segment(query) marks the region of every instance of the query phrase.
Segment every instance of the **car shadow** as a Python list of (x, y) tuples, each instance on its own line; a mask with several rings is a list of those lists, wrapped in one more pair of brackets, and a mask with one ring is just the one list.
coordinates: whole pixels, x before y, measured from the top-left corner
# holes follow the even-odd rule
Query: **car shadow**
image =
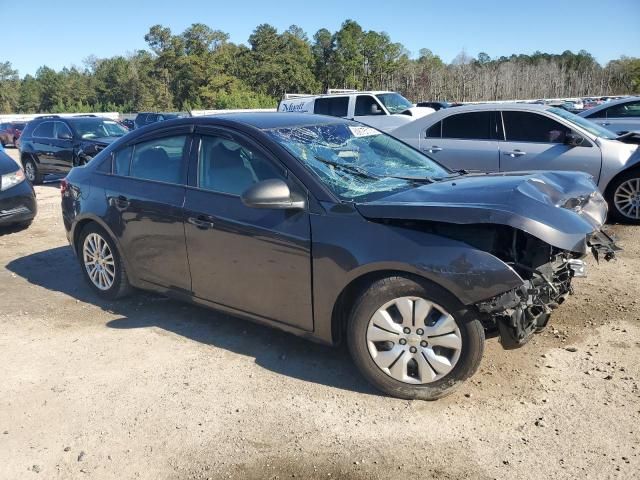
[(334, 348), (314, 343), (279, 330), (256, 324), (246, 320), (151, 293), (136, 291), (129, 297), (116, 301), (106, 301), (97, 296), (85, 282), (76, 259), (70, 247), (57, 247), (22, 257), (7, 263), (6, 268), (34, 285), (53, 291), (63, 293), (80, 301), (92, 304), (121, 317), (105, 324), (108, 328), (119, 329), (160, 328), (197, 342), (223, 349), (255, 359), (257, 365), (273, 372), (305, 381), (350, 391), (375, 395), (380, 395), (358, 373), (350, 358), (346, 348)]

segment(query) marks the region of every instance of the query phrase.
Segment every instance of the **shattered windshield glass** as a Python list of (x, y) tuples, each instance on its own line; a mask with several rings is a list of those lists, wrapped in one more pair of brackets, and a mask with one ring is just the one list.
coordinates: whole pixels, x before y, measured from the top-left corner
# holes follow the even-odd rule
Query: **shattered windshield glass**
[(449, 171), (424, 155), (389, 136), (381, 133), (373, 128), (354, 123), (344, 123), (327, 124), (295, 127), (267, 130), (269, 135), (288, 150), (319, 177), (337, 196), (349, 200), (366, 197), (377, 193), (409, 188), (420, 183), (429, 183), (450, 175)]

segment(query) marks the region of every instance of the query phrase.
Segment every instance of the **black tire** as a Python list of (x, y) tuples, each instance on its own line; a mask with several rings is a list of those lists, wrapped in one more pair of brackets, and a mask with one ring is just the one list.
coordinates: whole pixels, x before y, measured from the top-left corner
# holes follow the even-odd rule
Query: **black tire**
[[(76, 248), (77, 254), (80, 264), (81, 270), (85, 279), (89, 285), (97, 294), (103, 298), (111, 300), (122, 298), (131, 293), (132, 288), (129, 282), (125, 267), (117, 247), (109, 234), (101, 227), (95, 223), (90, 223), (83, 228), (79, 236)], [(87, 237), (92, 234), (99, 235), (107, 244), (113, 256), (114, 270), (115, 268), (113, 283), (108, 289), (99, 289), (91, 278), (84, 262), (83, 248)]]
[[(450, 394), (464, 381), (475, 373), (480, 364), (484, 348), (485, 338), (483, 326), (475, 314), (463, 305), (450, 293), (434, 284), (421, 279), (396, 276), (377, 280), (359, 296), (353, 307), (347, 327), (347, 342), (354, 362), (365, 378), (378, 389), (391, 396), (406, 399), (435, 400)], [(454, 318), (460, 333), (462, 344), (457, 362), (451, 371), (441, 378), (435, 380), (431, 383), (413, 384), (398, 380), (386, 373), (374, 362), (367, 345), (367, 330), (369, 322), (378, 309), (394, 299), (407, 296), (419, 297), (432, 302), (443, 308)]]
[[(637, 194), (635, 201), (636, 206), (634, 210), (626, 210), (631, 213), (632, 217), (620, 210), (615, 200), (621, 186), (630, 181), (634, 181), (636, 188), (640, 188), (640, 168), (635, 168), (621, 174), (614, 178), (607, 188), (607, 192), (606, 199), (609, 205), (609, 219), (622, 223), (633, 224), (640, 224), (640, 191), (636, 190)], [(639, 218), (634, 218), (636, 216)]]
[(39, 171), (38, 167), (35, 161), (31, 158), (25, 158), (23, 161), (23, 166), (25, 173), (26, 178), (34, 185), (38, 185), (42, 184), (43, 180), (43, 175)]

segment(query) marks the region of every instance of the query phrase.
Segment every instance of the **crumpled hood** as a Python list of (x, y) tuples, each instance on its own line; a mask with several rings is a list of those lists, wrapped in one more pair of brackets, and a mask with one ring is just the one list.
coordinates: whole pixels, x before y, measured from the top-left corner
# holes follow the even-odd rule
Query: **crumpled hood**
[(356, 205), (359, 212), (367, 219), (399, 219), (432, 221), (461, 224), (494, 224), (507, 225), (529, 233), (551, 245), (566, 250), (582, 253), (587, 252), (587, 236), (599, 230), (606, 220), (607, 205), (589, 174), (576, 172), (509, 172), (511, 173), (470, 174), (396, 193), (375, 201)]

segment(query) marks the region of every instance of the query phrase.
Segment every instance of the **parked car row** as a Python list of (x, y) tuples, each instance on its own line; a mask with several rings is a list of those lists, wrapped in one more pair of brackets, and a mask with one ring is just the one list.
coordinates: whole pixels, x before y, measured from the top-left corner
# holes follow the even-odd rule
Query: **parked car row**
[[(448, 394), (478, 369), (486, 336), (497, 335), (505, 349), (520, 347), (548, 324), (551, 312), (572, 292), (572, 278), (585, 275), (584, 257), (591, 251), (597, 258), (612, 259), (619, 248), (602, 229), (607, 216), (607, 200), (617, 218), (640, 223), (640, 159), (634, 134), (618, 136), (586, 119), (555, 107), (518, 104), (491, 104), (444, 108), (415, 116), (393, 92), (347, 92), (295, 100), (311, 111), (333, 114), (283, 113), (232, 114), (169, 120), (128, 131), (117, 123), (96, 117), (43, 117), (28, 123), (20, 142), (24, 176), (38, 183), (45, 173), (64, 173), (73, 167), (61, 184), (63, 224), (87, 282), (98, 295), (111, 299), (123, 297), (135, 286), (240, 316), (327, 344), (346, 343), (359, 370), (378, 389), (401, 398), (436, 399)], [(410, 118), (386, 133), (365, 124), (381, 116)], [(7, 191), (31, 186), (14, 162)], [(280, 112), (295, 104), (281, 104)]]

